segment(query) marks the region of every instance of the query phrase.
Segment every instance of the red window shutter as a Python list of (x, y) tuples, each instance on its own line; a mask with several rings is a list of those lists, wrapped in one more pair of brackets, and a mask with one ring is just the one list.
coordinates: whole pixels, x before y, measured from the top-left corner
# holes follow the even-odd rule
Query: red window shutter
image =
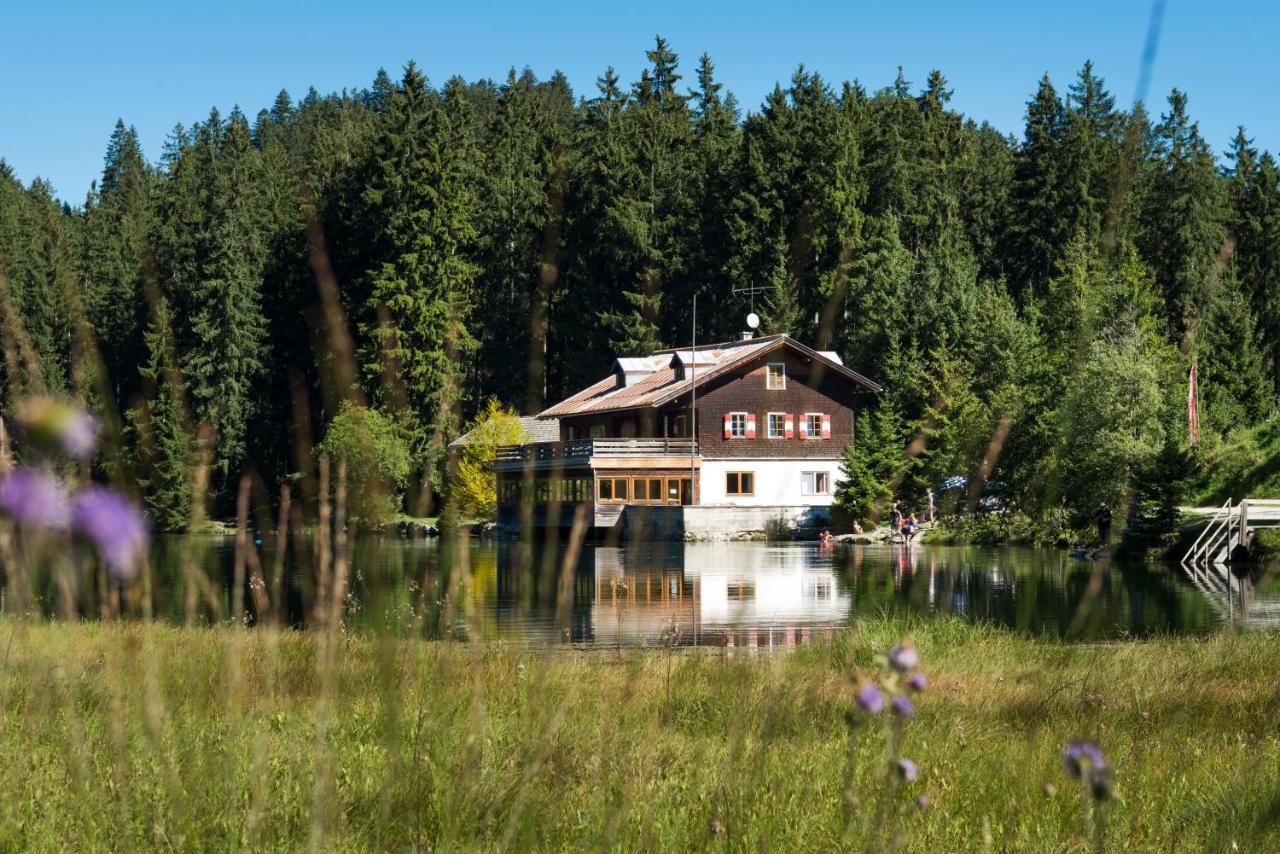
[(724, 420), (723, 435), (725, 439), (730, 439), (732, 436), (732, 417), (730, 413), (726, 413), (724, 416)]
[(802, 415), (799, 422), (800, 436), (801, 441), (809, 438), (809, 425), (807, 416)]
[(746, 417), (746, 439), (756, 439), (756, 419), (754, 413), (748, 413)]
[(822, 439), (831, 439), (831, 416), (828, 414), (822, 414)]
[(785, 438), (790, 439), (794, 438), (794, 416), (791, 412), (784, 415), (784, 434)]

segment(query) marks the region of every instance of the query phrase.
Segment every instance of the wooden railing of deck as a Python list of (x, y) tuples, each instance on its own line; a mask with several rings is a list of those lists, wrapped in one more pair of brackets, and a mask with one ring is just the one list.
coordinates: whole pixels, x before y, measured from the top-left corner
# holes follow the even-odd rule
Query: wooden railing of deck
[(697, 453), (695, 440), (688, 438), (648, 438), (644, 439), (600, 439), (534, 443), (499, 447), (496, 451), (495, 462), (524, 463), (585, 461), (593, 457), (680, 456), (691, 456)]

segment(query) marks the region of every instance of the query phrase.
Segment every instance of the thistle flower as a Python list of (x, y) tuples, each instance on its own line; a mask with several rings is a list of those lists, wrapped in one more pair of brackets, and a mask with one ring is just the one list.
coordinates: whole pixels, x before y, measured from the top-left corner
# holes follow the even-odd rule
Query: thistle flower
[(71, 520), (74, 531), (92, 544), (100, 554), (113, 578), (120, 582), (127, 582), (136, 575), (138, 563), (147, 546), (148, 530), (146, 519), (138, 508), (124, 496), (106, 487), (91, 484), (74, 495), (71, 510)]
[(896, 766), (899, 775), (904, 782), (913, 782), (918, 777), (918, 767), (915, 762), (909, 759), (904, 758), (897, 761)]
[(855, 697), (858, 706), (872, 715), (878, 714), (884, 709), (884, 696), (874, 683), (866, 682), (861, 684), (857, 690)]
[(17, 419), (27, 437), (32, 443), (49, 451), (58, 450), (72, 458), (83, 461), (91, 457), (96, 446), (98, 427), (96, 419), (81, 408), (47, 397), (33, 397), (23, 401), (17, 409)]
[(0, 482), (0, 510), (22, 526), (55, 530), (65, 530), (69, 521), (69, 508), (66, 490), (61, 481), (49, 473), (34, 469), (21, 469), (13, 472)]
[(922, 673), (917, 672), (910, 677), (907, 684), (910, 689), (918, 693), (924, 692), (927, 688), (928, 684), (928, 678)]
[(1068, 773), (1073, 779), (1082, 780), (1094, 798), (1098, 800), (1104, 800), (1113, 796), (1114, 782), (1112, 770), (1107, 764), (1102, 750), (1096, 742), (1088, 741), (1074, 741), (1069, 743), (1064, 753), (1064, 765)]
[(901, 717), (910, 717), (914, 712), (914, 707), (909, 697), (905, 694), (899, 694), (894, 696), (891, 702), (892, 709), (895, 714)]
[(1081, 779), (1086, 774), (1096, 769), (1106, 768), (1106, 760), (1100, 747), (1096, 742), (1088, 741), (1074, 741), (1069, 743), (1064, 753), (1064, 765), (1069, 775), (1074, 779)]
[(910, 643), (904, 643), (893, 647), (888, 654), (888, 661), (891, 668), (900, 673), (905, 673), (913, 671), (919, 666), (920, 661), (918, 653)]

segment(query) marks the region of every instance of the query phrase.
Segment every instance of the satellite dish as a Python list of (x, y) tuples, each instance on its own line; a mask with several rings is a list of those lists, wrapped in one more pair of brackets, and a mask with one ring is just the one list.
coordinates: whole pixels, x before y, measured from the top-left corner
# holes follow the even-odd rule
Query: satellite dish
[(754, 330), (759, 327), (760, 321), (758, 316), (753, 312), (748, 314), (746, 321), (748, 327)]

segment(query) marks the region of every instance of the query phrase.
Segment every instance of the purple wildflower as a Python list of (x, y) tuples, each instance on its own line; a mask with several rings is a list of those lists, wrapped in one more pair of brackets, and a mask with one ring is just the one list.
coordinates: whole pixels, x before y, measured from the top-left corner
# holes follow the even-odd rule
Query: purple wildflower
[(915, 803), (918, 808), (923, 809), (927, 808), (929, 805), (929, 800), (927, 796), (923, 795), (918, 795), (915, 800)]
[(888, 654), (888, 660), (891, 667), (901, 673), (913, 671), (919, 666), (920, 661), (918, 653), (911, 644), (905, 643), (893, 647)]
[(98, 426), (96, 419), (88, 413), (77, 409), (70, 411), (60, 425), (60, 438), (63, 449), (72, 459), (87, 460), (93, 455), (96, 445)]
[(1104, 800), (1112, 796), (1114, 784), (1112, 770), (1107, 764), (1101, 748), (1095, 741), (1074, 741), (1069, 744), (1064, 753), (1064, 764), (1069, 775), (1074, 779), (1082, 780), (1094, 798)]
[(880, 713), (884, 707), (884, 696), (875, 684), (867, 682), (860, 685), (857, 690), (855, 699), (858, 705), (867, 712), (874, 715)]
[(77, 406), (48, 397), (31, 397), (20, 403), (16, 416), (28, 440), (47, 451), (60, 451), (73, 458), (84, 461), (91, 457), (96, 445), (98, 425), (94, 417)]
[(928, 683), (927, 677), (922, 673), (917, 672), (911, 676), (908, 682), (908, 687), (915, 692), (923, 692), (927, 689)]
[(71, 513), (73, 529), (95, 546), (115, 580), (122, 582), (131, 580), (136, 575), (138, 562), (147, 545), (148, 530), (145, 518), (139, 509), (124, 496), (106, 487), (91, 484), (74, 495)]
[(897, 715), (904, 718), (911, 716), (914, 712), (914, 707), (909, 697), (905, 694), (897, 694), (891, 701), (892, 710)]
[(908, 782), (914, 781), (918, 775), (918, 767), (914, 761), (905, 758), (897, 760), (896, 767), (898, 772), (903, 781)]
[(1100, 747), (1096, 742), (1088, 741), (1072, 741), (1067, 747), (1064, 753), (1064, 765), (1069, 775), (1074, 779), (1081, 779), (1086, 772), (1091, 772), (1096, 769), (1102, 769), (1106, 767), (1105, 758)]
[(66, 490), (61, 481), (49, 473), (34, 469), (21, 469), (13, 472), (0, 483), (0, 509), (22, 526), (63, 530), (68, 526), (69, 510)]

